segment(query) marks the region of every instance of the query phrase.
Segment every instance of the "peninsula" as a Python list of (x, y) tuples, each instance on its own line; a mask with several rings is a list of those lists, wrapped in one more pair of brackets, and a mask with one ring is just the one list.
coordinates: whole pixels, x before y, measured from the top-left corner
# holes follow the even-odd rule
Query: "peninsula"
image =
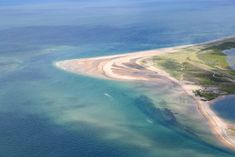
[(154, 81), (157, 83), (164, 79), (173, 82), (181, 87), (183, 91), (194, 99), (197, 105), (198, 111), (204, 116), (216, 138), (225, 146), (235, 151), (235, 124), (227, 121), (221, 118), (210, 108), (210, 104), (217, 98), (232, 94), (235, 94), (235, 72), (229, 65), (227, 61), (226, 56), (222, 51), (235, 48), (235, 36), (223, 39), (196, 45), (189, 45), (145, 51), (110, 56), (91, 58), (67, 60), (56, 62), (55, 65), (64, 70), (89, 76), (107, 79), (126, 81)]

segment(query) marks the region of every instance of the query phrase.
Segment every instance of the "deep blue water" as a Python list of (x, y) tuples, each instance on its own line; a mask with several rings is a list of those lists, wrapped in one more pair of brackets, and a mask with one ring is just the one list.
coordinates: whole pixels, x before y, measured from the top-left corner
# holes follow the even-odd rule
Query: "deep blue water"
[(220, 101), (215, 102), (215, 104), (213, 104), (213, 108), (217, 113), (217, 114), (225, 119), (232, 121), (234, 121), (235, 119), (234, 110), (235, 112), (235, 96), (229, 96), (224, 99), (218, 100)]
[[(35, 157), (101, 157), (105, 156), (120, 157), (155, 157), (159, 156), (174, 157), (190, 156), (195, 157), (207, 156), (224, 157), (234, 156), (234, 154), (220, 146), (213, 138), (205, 123), (203, 123), (190, 98), (181, 95), (179, 89), (171, 85), (156, 85), (140, 83), (127, 83), (101, 80), (68, 73), (55, 68), (53, 62), (64, 59), (97, 56), (129, 52), (133, 51), (203, 42), (213, 39), (235, 34), (235, 4), (233, 0), (208, 0), (202, 1), (194, 0), (190, 1), (182, 0), (144, 0), (140, 1), (130, 0), (102, 0), (98, 1), (92, 0), (87, 1), (83, 0), (38, 1), (28, 0), (0, 0), (0, 109), (0, 156), (9, 157), (22, 157), (26, 156)], [(166, 117), (173, 114), (177, 122), (168, 121)], [(175, 95), (174, 90), (179, 93)]]

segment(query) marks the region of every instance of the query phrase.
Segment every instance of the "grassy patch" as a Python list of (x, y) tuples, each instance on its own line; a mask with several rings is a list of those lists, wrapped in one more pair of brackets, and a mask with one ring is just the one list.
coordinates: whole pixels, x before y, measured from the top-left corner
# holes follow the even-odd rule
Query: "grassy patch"
[(187, 48), (179, 49), (174, 53), (169, 53), (158, 56), (153, 57), (152, 60), (155, 66), (164, 70), (174, 77), (179, 80), (189, 81), (199, 85), (203, 87), (203, 90), (194, 91), (195, 95), (202, 97), (205, 100), (211, 100), (221, 95), (230, 94), (235, 94), (235, 71), (230, 68), (226, 56), (222, 51), (231, 48), (235, 48), (235, 39), (230, 39), (233, 41), (229, 41), (223, 42), (221, 41), (200, 46), (195, 46)]
[(209, 49), (211, 50), (202, 51), (202, 52), (198, 54), (198, 58), (200, 58), (204, 63), (205, 64), (212, 67), (217, 67), (223, 69), (229, 69), (229, 65), (227, 61), (227, 57), (224, 53), (217, 49)]
[[(167, 59), (160, 63), (161, 66), (165, 68), (163, 69), (165, 69), (173, 76), (178, 79), (179, 79), (182, 73), (182, 67), (183, 67), (179, 62), (178, 64), (175, 60), (169, 59)], [(168, 70), (171, 69), (173, 70)]]

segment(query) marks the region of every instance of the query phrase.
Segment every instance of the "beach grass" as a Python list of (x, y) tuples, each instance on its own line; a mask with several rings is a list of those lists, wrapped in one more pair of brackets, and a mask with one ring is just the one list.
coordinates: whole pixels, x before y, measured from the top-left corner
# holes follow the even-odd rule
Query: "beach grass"
[(212, 100), (222, 95), (227, 95), (235, 93), (235, 72), (229, 65), (226, 54), (223, 53), (223, 51), (228, 49), (235, 48), (235, 39), (231, 39), (228, 41), (222, 42), (222, 41), (201, 45), (193, 46), (186, 48), (180, 49), (176, 49), (177, 53), (169, 53), (156, 56), (152, 57), (152, 61), (154, 66), (163, 70), (170, 74), (173, 77), (180, 81), (188, 81), (193, 83), (202, 87), (202, 89), (193, 92), (196, 96), (200, 96), (203, 100), (208, 101)]

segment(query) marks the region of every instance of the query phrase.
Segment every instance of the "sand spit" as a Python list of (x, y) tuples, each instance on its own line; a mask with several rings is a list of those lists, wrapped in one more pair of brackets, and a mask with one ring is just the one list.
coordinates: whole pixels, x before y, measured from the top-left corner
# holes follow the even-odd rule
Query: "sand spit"
[[(181, 46), (169, 48), (164, 48), (156, 50), (144, 51), (125, 54), (116, 55), (100, 57), (93, 58), (77, 59), (61, 61), (54, 63), (57, 67), (67, 71), (84, 75), (106, 79), (118, 80), (125, 81), (132, 81), (136, 80), (147, 81), (156, 81), (156, 83), (162, 80), (172, 82), (176, 84), (181, 86), (185, 93), (191, 96), (196, 102), (198, 110), (205, 118), (207, 120), (211, 130), (214, 134), (217, 139), (225, 146), (230, 149), (235, 150), (235, 139), (229, 132), (231, 129), (232, 124), (229, 123), (217, 116), (214, 111), (210, 107), (210, 102), (203, 101), (198, 97), (194, 96), (193, 90), (202, 88), (192, 83), (180, 81), (172, 77), (166, 72), (160, 69), (158, 69), (150, 63), (147, 62), (150, 57), (168, 53), (174, 53), (180, 49), (187, 48), (194, 45), (188, 45), (184, 46)], [(142, 63), (145, 62), (145, 64)]]

